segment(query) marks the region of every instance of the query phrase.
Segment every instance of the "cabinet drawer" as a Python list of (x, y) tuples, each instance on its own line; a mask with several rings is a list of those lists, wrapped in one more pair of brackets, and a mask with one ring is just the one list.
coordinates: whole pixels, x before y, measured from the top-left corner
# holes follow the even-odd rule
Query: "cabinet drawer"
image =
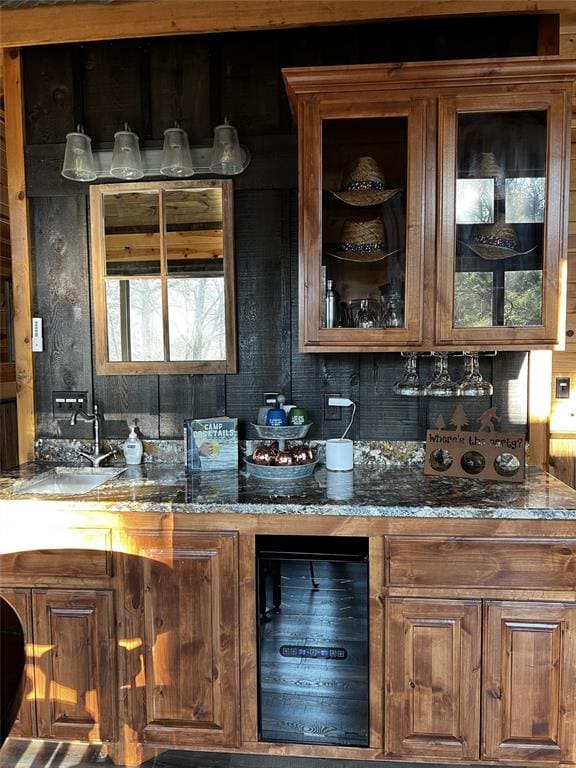
[(458, 537), (415, 537), (387, 537), (388, 585), (395, 586), (449, 587), (453, 586), (514, 588), (519, 589), (576, 589), (576, 539), (513, 539)]
[(6, 576), (70, 576), (75, 577), (112, 576), (111, 559), (111, 533), (109, 529), (69, 529), (42, 531), (42, 535), (35, 539), (33, 535), (25, 538), (19, 551), (5, 553), (0, 556), (0, 571)]

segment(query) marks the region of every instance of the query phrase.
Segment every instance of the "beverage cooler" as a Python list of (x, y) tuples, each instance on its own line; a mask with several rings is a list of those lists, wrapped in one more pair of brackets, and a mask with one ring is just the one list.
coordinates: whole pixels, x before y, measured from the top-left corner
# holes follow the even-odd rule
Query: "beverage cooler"
[(333, 745), (369, 746), (368, 575), (368, 539), (359, 537), (289, 536), (257, 536), (257, 562), (259, 737), (261, 741)]

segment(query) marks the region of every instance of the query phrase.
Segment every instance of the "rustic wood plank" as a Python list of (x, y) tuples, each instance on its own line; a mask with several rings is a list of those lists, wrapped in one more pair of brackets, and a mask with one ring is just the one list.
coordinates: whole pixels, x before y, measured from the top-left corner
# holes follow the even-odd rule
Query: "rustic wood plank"
[(551, 406), (551, 395), (550, 388), (552, 365), (552, 352), (544, 351), (532, 351), (529, 355), (529, 379), (528, 402), (529, 434), (529, 451), (530, 463), (547, 469), (548, 464), (549, 440), (549, 422)]
[(143, 80), (147, 70), (143, 62), (146, 58), (145, 44), (134, 41), (117, 42), (112, 46), (108, 43), (100, 43), (88, 46), (83, 49), (83, 83), (84, 127), (93, 142), (112, 141), (115, 132), (123, 129), (125, 121), (141, 140), (146, 137), (150, 116), (145, 108)]
[(210, 40), (197, 37), (190, 40), (155, 40), (150, 43), (150, 85), (154, 100), (154, 108), (151, 115), (151, 137), (162, 139), (164, 131), (178, 121), (180, 125), (188, 134), (191, 145), (201, 142), (211, 135), (215, 122), (219, 120), (219, 116), (212, 117), (210, 107), (211, 92), (210, 53), (212, 45)]
[(159, 435), (160, 439), (174, 438), (181, 439), (183, 432), (183, 420), (191, 418), (206, 418), (235, 414), (226, 410), (226, 377), (222, 375), (183, 375), (175, 376), (165, 375), (159, 377)]
[(549, 470), (556, 477), (572, 487), (576, 488), (576, 439), (554, 439), (550, 439), (550, 447)]
[(44, 321), (44, 352), (35, 356), (37, 430), (39, 436), (57, 435), (70, 438), (92, 438), (92, 425), (79, 420), (73, 428), (65, 419), (55, 422), (52, 409), (52, 391), (88, 391), (90, 400), (92, 378), (90, 301), (89, 294), (88, 246), (86, 231), (86, 200), (82, 197), (34, 199), (31, 206), (32, 238), (36, 294), (35, 311)]
[(101, 426), (101, 436), (106, 437), (122, 438), (128, 436), (128, 426), (135, 421), (140, 431), (140, 437), (144, 439), (159, 439), (159, 411), (158, 376), (148, 375), (128, 376), (107, 375), (93, 375), (93, 399), (102, 409), (104, 420)]
[(289, 393), (291, 376), (290, 343), (290, 296), (289, 251), (287, 243), (287, 193), (273, 191), (239, 192), (235, 195), (235, 238), (238, 308), (238, 374), (226, 376), (226, 413), (239, 417), (244, 433), (255, 434), (248, 425), (255, 420), (259, 406), (263, 405), (263, 393), (269, 391)]
[[(172, 0), (168, 6), (160, 0), (139, 0), (139, 3), (122, 3), (88, 6), (80, 13), (73, 7), (56, 8), (49, 6), (3, 10), (3, 46), (22, 46), (46, 43), (201, 33), (234, 30), (264, 29), (371, 21), (386, 18), (390, 19), (491, 13), (494, 9), (493, 0), (459, 0), (447, 3), (442, 0), (388, 0), (384, 8), (379, 0), (357, 0), (352, 4), (344, 0), (333, 0), (327, 3), (310, 3), (305, 0), (283, 0), (281, 14), (276, 0), (250, 0), (243, 3), (240, 9), (234, 0), (219, 0), (219, 13), (215, 13), (212, 0)], [(533, 0), (504, 0), (498, 4), (498, 13), (534, 12)], [(538, 11), (548, 13), (573, 11), (573, 0), (539, 0)]]
[(31, 346), (32, 282), (30, 250), (29, 217), (23, 152), (25, 141), (22, 88), (21, 58), (18, 50), (4, 50), (4, 74), (6, 121), (6, 143), (8, 174), (8, 187), (10, 211), (11, 252), (12, 258), (14, 297), (14, 332), (16, 356), (16, 367), (19, 459), (23, 463), (34, 458), (35, 423), (34, 377)]
[(75, 93), (75, 69), (74, 48), (59, 46), (53, 48), (44, 47), (26, 50), (23, 57), (24, 88), (26, 96), (26, 138), (28, 144), (46, 144), (63, 141), (67, 132), (75, 131), (79, 105), (74, 104), (81, 94)]

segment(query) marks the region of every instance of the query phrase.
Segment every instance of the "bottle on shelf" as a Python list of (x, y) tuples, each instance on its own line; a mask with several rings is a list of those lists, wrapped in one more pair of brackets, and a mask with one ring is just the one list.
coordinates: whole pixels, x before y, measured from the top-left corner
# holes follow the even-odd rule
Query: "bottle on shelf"
[(334, 288), (334, 281), (329, 278), (326, 282), (325, 309), (325, 328), (334, 328), (338, 326), (338, 319), (339, 297)]

